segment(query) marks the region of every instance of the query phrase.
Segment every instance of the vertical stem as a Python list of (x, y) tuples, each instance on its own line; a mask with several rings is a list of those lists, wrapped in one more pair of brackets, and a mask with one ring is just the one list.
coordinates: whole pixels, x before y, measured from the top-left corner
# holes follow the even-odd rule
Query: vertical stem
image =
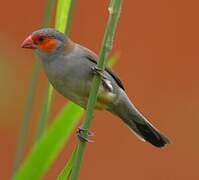
[(42, 25), (44, 27), (48, 27), (50, 24), (51, 18), (51, 14), (53, 10), (55, 3), (56, 0), (47, 0), (46, 7), (46, 11), (45, 9)]
[(40, 62), (38, 61), (36, 61), (33, 66), (31, 82), (29, 86), (29, 91), (27, 99), (26, 106), (23, 118), (23, 123), (20, 131), (19, 140), (16, 152), (16, 158), (14, 162), (14, 166), (13, 173), (14, 175), (17, 169), (18, 169), (20, 164), (23, 157), (24, 150), (26, 137), (27, 132), (29, 124), (32, 111), (33, 104), (33, 100), (35, 96), (36, 87), (39, 75), (40, 68)]
[(44, 101), (42, 107), (41, 116), (40, 114), (39, 122), (36, 132), (36, 139), (34, 140), (38, 140), (41, 136), (44, 131), (44, 130), (46, 126), (49, 115), (52, 99), (53, 95), (52, 97), (53, 89), (50, 83), (48, 83), (48, 86), (45, 93)]
[[(109, 53), (112, 48), (112, 44), (117, 23), (119, 18), (121, 7), (121, 0), (111, 0), (109, 7), (109, 17), (103, 41), (100, 53), (100, 57), (97, 66), (99, 69), (104, 70), (105, 66), (105, 61), (107, 58)], [(82, 126), (84, 129), (88, 129), (92, 120), (92, 119), (94, 112), (94, 108), (97, 98), (98, 90), (101, 83), (101, 77), (99, 76), (95, 76), (93, 80), (89, 97), (85, 119)], [(86, 144), (86, 142), (80, 140), (77, 149), (76, 157), (75, 158), (74, 165), (71, 176), (71, 180), (77, 180), (79, 174), (81, 163), (83, 156)], [(87, 137), (87, 133), (85, 131), (84, 136)]]
[[(36, 92), (36, 86), (38, 81), (40, 68), (40, 62), (37, 60), (36, 60), (33, 66), (32, 75), (30, 82), (29, 88), (29, 92), (27, 96), (27, 99), (24, 113), (22, 126), (20, 131), (19, 140), (16, 152), (16, 158), (14, 162), (13, 172), (13, 176), (14, 175), (20, 164), (23, 157), (24, 150), (25, 144), (26, 136), (28, 129), (30, 121), (31, 114), (32, 112), (33, 102)], [(52, 11), (55, 0), (48, 0), (47, 2), (47, 6), (45, 12), (43, 22), (43, 26), (48, 26), (46, 25), (50, 24), (50, 15)]]
[[(76, 152), (77, 146), (76, 146), (70, 158), (67, 162), (65, 166), (59, 174), (57, 180), (66, 180), (66, 179), (68, 180), (70, 177), (71, 172), (73, 167), (76, 154)], [(116, 63), (118, 59), (118, 54), (114, 54), (108, 61), (108, 65), (109, 67), (113, 67)]]
[(74, 11), (74, 8), (76, 4), (76, 0), (72, 0), (68, 14), (67, 22), (66, 23), (66, 27), (64, 33), (68, 35), (69, 35), (70, 32), (72, 19)]

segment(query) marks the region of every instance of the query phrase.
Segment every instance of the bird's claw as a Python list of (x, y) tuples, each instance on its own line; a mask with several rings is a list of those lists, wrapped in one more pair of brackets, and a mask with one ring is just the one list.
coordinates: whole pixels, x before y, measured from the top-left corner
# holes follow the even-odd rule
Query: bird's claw
[(91, 137), (94, 136), (94, 133), (90, 131), (87, 129), (85, 129), (81, 127), (79, 127), (76, 132), (77, 136), (79, 139), (79, 140), (90, 143), (93, 143), (94, 141), (87, 138), (87, 137)]
[(95, 75), (99, 75), (102, 79), (102, 83), (105, 88), (106, 89), (110, 92), (114, 91), (113, 90), (113, 88), (111, 84), (111, 81), (109, 80), (108, 79), (104, 73), (104, 72), (101, 68), (100, 70), (97, 66), (93, 66), (95, 67), (92, 67), (92, 71)]
[(105, 79), (107, 79), (105, 75), (103, 74), (103, 70), (99, 68), (96, 66), (95, 66), (91, 68), (93, 73), (96, 75), (98, 75)]

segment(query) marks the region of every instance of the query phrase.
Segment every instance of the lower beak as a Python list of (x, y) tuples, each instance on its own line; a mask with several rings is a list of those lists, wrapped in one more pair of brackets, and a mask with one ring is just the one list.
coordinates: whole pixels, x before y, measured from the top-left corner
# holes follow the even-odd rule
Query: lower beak
[(35, 49), (36, 47), (33, 42), (32, 40), (32, 36), (31, 35), (29, 36), (25, 39), (21, 45), (22, 49), (23, 48)]

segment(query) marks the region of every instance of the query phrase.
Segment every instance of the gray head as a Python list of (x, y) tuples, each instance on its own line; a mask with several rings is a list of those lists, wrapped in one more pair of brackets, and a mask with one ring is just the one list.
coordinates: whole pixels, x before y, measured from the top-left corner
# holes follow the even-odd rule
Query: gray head
[(61, 32), (60, 32), (53, 28), (42, 28), (44, 29), (40, 29), (38, 30), (33, 32), (32, 35), (32, 36), (36, 36), (40, 35), (38, 36), (45, 35), (43, 36), (54, 38), (63, 42), (67, 41), (66, 40), (66, 38), (65, 34), (64, 34)]
[(52, 28), (44, 28), (33, 32), (33, 33), (28, 36), (22, 44), (23, 49), (24, 48), (27, 48), (34, 49), (38, 55), (42, 57), (52, 55), (56, 55), (54, 54), (60, 53), (64, 51), (67, 44), (68, 43), (70, 42), (68, 37), (66, 37), (63, 33), (56, 30)]

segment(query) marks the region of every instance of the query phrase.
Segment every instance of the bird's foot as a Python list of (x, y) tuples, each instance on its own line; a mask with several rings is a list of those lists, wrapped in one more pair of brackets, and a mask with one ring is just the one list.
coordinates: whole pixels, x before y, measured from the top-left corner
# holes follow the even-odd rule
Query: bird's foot
[(87, 129), (85, 129), (81, 127), (79, 127), (76, 132), (77, 136), (79, 139), (80, 140), (86, 142), (91, 143), (95, 142), (94, 141), (87, 138), (90, 137), (94, 136), (94, 133), (90, 131)]
[(95, 66), (91, 68), (93, 73), (93, 74), (101, 76), (103, 79), (107, 79), (103, 72), (104, 71), (96, 66)]
[(106, 76), (107, 75), (105, 75), (103, 70), (98, 68), (99, 67), (96, 66), (92, 67), (92, 71), (95, 75), (99, 75), (102, 79), (102, 83), (105, 89), (106, 89), (110, 92), (114, 91), (113, 90), (113, 88), (111, 82)]

